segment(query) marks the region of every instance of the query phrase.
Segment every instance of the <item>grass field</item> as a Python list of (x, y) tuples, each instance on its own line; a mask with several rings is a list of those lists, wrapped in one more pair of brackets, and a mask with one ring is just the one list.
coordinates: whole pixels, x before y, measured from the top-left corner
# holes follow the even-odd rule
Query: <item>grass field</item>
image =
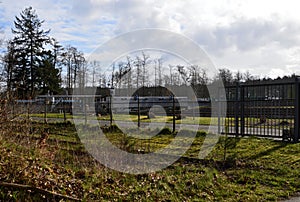
[[(205, 125), (209, 125), (211, 124), (216, 125), (217, 123), (217, 118), (203, 117), (187, 117), (181, 120), (176, 120), (176, 123), (195, 124), (200, 123), (198, 124)], [(141, 115), (140, 118), (141, 122), (161, 122), (172, 123), (174, 117), (170, 116), (157, 116), (154, 118), (148, 119), (147, 116)], [(113, 120), (121, 121), (133, 121), (137, 123), (138, 119), (137, 115), (119, 114), (113, 114)], [(63, 119), (65, 115), (58, 113), (48, 113), (46, 118), (56, 118)], [(73, 116), (67, 113), (66, 118), (69, 119), (76, 118), (80, 118), (84, 119), (86, 117), (84, 116), (77, 116), (79, 115)], [(44, 114), (30, 114), (30, 117), (33, 117), (44, 118)], [(107, 116), (97, 117), (98, 120), (110, 120), (110, 119), (109, 115), (105, 115)], [(91, 116), (87, 116), (88, 119), (94, 118), (96, 118)]]
[[(121, 173), (102, 166), (88, 154), (78, 138), (74, 125), (70, 123), (53, 123), (49, 124), (21, 122), (15, 122), (9, 125), (2, 125), (0, 139), (0, 200), (7, 201), (19, 201), (20, 199), (28, 201), (45, 201), (45, 198), (66, 201), (80, 200), (85, 201), (118, 201), (122, 200), (131, 201), (272, 201), (288, 198), (300, 191), (300, 144), (292, 144), (273, 140), (253, 138), (234, 138), (222, 137), (207, 158), (201, 160), (197, 158), (202, 143), (207, 133), (199, 131), (192, 145), (185, 155), (172, 165), (160, 171), (153, 173), (137, 175)], [(121, 133), (118, 129), (114, 127), (113, 132), (106, 132), (107, 138), (115, 145), (124, 150), (134, 153), (154, 151), (167, 145), (175, 136), (167, 128), (158, 135), (146, 141), (129, 137)], [(48, 131), (49, 135), (43, 136), (44, 131)]]
[[(264, 123), (260, 124), (260, 118), (249, 117), (245, 117), (245, 127), (254, 127), (277, 128), (282, 128), (282, 123), (285, 122), (290, 124), (288, 125), (294, 125), (294, 119), (266, 119)], [(184, 117), (183, 119), (175, 120), (175, 124), (189, 124), (210, 125), (218, 125), (218, 117)], [(171, 123), (173, 122), (173, 116), (157, 116), (148, 120), (147, 116), (141, 115), (139, 120), (142, 122)], [(113, 114), (113, 120), (118, 121), (129, 121), (138, 122), (138, 115), (118, 114)], [(70, 120), (74, 118), (85, 119), (85, 118), (90, 119), (95, 119), (96, 117), (92, 116), (83, 116), (66, 114), (66, 119)], [(64, 114), (56, 113), (48, 113), (46, 118), (51, 118), (64, 119)], [(226, 123), (228, 125), (235, 126), (235, 118), (231, 117), (232, 118), (226, 118)], [(98, 117), (97, 118), (99, 120), (109, 121), (111, 116), (107, 115), (106, 116)], [(30, 117), (44, 118), (44, 114), (30, 114)], [(222, 119), (222, 123), (224, 124), (225, 120), (223, 117)], [(22, 116), (27, 116), (26, 114)]]

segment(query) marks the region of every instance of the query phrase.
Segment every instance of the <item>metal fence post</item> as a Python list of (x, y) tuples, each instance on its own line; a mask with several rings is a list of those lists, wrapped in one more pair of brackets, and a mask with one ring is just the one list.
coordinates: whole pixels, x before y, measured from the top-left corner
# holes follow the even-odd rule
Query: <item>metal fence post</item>
[(240, 132), (243, 137), (245, 133), (245, 91), (244, 93), (245, 89), (245, 86), (241, 86), (240, 89), (241, 90), (240, 93), (241, 93), (240, 96), (240, 106), (241, 118), (240, 122), (241, 120), (241, 130)]
[(235, 111), (234, 109), (235, 113), (235, 131), (237, 137), (239, 134), (239, 110), (240, 106), (239, 105), (239, 84), (237, 81), (236, 85), (235, 100)]
[(65, 123), (67, 119), (66, 118), (66, 111), (65, 100), (63, 100), (62, 104), (63, 102), (63, 111), (64, 121)]
[(87, 102), (85, 97), (84, 100), (84, 112), (85, 122), (85, 126), (87, 126)]
[(295, 109), (294, 126), (294, 142), (298, 142), (299, 140), (299, 124), (300, 118), (299, 120), (300, 112), (300, 102), (299, 104), (300, 98), (299, 100), (300, 96), (300, 87), (299, 78), (297, 77), (295, 77), (295, 107), (294, 105)]
[(140, 128), (140, 99), (138, 95), (137, 98), (137, 104), (138, 110), (137, 108), (138, 112), (138, 128)]
[[(220, 94), (220, 90), (218, 87), (218, 100), (217, 98), (218, 106), (218, 134), (221, 134), (221, 111), (220, 113), (221, 105)], [(226, 115), (225, 118), (226, 120)]]
[(48, 102), (47, 98), (45, 98), (45, 102), (44, 111), (44, 122), (46, 125), (47, 121), (47, 102)]
[(110, 122), (110, 126), (112, 129), (112, 122), (113, 124), (112, 115), (112, 95), (109, 96), (110, 99), (109, 102), (110, 100), (109, 104), (109, 108)]
[(174, 134), (175, 130), (175, 99), (173, 94), (172, 99), (172, 104), (173, 118), (173, 129), (172, 131)]

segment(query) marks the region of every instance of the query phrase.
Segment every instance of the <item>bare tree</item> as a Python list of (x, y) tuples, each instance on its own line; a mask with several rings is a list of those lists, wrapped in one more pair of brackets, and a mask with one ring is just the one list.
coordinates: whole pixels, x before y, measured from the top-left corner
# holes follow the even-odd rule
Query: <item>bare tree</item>
[(209, 81), (209, 78), (207, 74), (207, 70), (203, 68), (200, 68), (199, 73), (199, 81), (198, 81), (200, 85), (207, 85)]
[(78, 78), (77, 77), (79, 72), (85, 71), (85, 67), (86, 63), (83, 53), (77, 50), (77, 48), (71, 46), (67, 46), (69, 47), (66, 47), (64, 52), (62, 53), (62, 57), (63, 57), (62, 61), (65, 66), (67, 71), (66, 82), (66, 87), (70, 89), (77, 86), (75, 86), (75, 85)]
[(73, 60), (73, 56), (72, 52), (75, 51), (75, 48), (70, 46), (67, 46), (64, 52), (62, 53), (63, 59), (62, 61), (66, 68), (67, 72), (66, 81), (65, 79), (66, 86), (69, 90), (70, 89), (73, 87), (72, 82), (72, 76)]
[(95, 60), (93, 61), (91, 61), (89, 65), (91, 66), (92, 80), (92, 87), (95, 87), (96, 85), (96, 77), (100, 76), (97, 74), (96, 68), (97, 70), (100, 66), (100, 62)]
[(62, 56), (63, 50), (64, 50), (62, 45), (60, 45), (58, 41), (56, 39), (52, 38), (50, 40), (50, 44), (52, 45), (53, 49), (53, 64), (54, 68), (58, 68), (59, 70), (59, 75), (62, 80), (62, 67), (63, 65), (62, 60), (63, 60)]
[(175, 66), (169, 64), (169, 68), (170, 78), (170, 85), (173, 85), (173, 75), (172, 70)]
[(221, 79), (223, 81), (224, 85), (229, 85), (233, 83), (233, 76), (232, 72), (228, 69), (224, 68), (220, 68), (222, 69), (219, 69), (219, 74), (215, 76), (215, 80), (219, 80)]
[[(74, 70), (73, 72), (74, 76), (73, 78), (74, 88), (76, 88), (76, 82), (79, 81), (79, 86), (80, 84), (83, 88), (82, 83), (82, 82), (85, 78), (85, 59), (82, 52), (76, 51), (75, 51), (71, 53), (73, 53), (74, 65)], [(81, 77), (77, 78), (77, 77), (80, 72), (82, 75)], [(78, 80), (76, 79), (80, 79)]]
[(245, 81), (245, 82), (250, 81), (252, 81), (258, 79), (258, 78), (252, 75), (251, 75), (249, 71), (246, 71), (243, 76)]
[(140, 85), (140, 81), (141, 71), (142, 61), (139, 56), (136, 56), (136, 61), (135, 59), (134, 64), (136, 68), (136, 76), (135, 74), (136, 78), (136, 87), (138, 90)]
[(191, 65), (189, 68), (189, 73), (188, 78), (189, 76), (188, 80), (190, 83), (190, 85), (195, 86), (196, 86), (197, 82), (198, 75), (199, 73), (197, 71), (198, 66), (194, 65)]
[(85, 58), (79, 65), (78, 69), (77, 70), (78, 74), (77, 72), (77, 77), (78, 87), (81, 89), (85, 88), (87, 83), (87, 77), (88, 79), (87, 72), (88, 74), (87, 64), (85, 60)]
[(190, 79), (190, 76), (188, 70), (184, 67), (186, 66), (180, 65), (175, 66), (177, 67), (177, 70), (185, 85), (187, 85)]
[(126, 80), (125, 76), (127, 72), (126, 69), (126, 63), (122, 61), (120, 61), (117, 66), (117, 70), (114, 74), (116, 86), (116, 88), (117, 86), (120, 90), (122, 86), (122, 82), (126, 82)]
[(148, 81), (148, 72), (146, 68), (146, 67), (149, 63), (149, 59), (150, 57), (143, 52), (142, 53), (142, 61), (141, 59), (142, 71), (143, 71), (142, 74), (142, 86), (144, 87), (146, 82)]
[(234, 76), (234, 81), (237, 82), (242, 82), (244, 78), (244, 75), (239, 71), (237, 71)]
[(124, 72), (125, 78), (124, 83), (125, 81), (125, 86), (127, 83), (127, 95), (129, 95), (129, 89), (132, 89), (132, 68), (133, 64), (132, 63), (132, 59), (128, 56), (126, 57), (127, 61), (126, 63)]
[(107, 75), (106, 77), (105, 73), (100, 73), (99, 76), (99, 85), (102, 89), (103, 88), (107, 87), (108, 82)]
[(162, 66), (163, 62), (162, 58), (160, 58), (156, 61), (158, 61), (158, 85), (161, 86), (162, 84)]

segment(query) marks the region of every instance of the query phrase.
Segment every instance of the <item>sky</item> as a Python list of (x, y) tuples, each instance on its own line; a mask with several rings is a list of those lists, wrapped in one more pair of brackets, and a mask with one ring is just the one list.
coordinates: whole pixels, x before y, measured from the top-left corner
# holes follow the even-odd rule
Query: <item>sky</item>
[(294, 73), (300, 75), (300, 2), (295, 0), (245, 0), (241, 1), (237, 0), (141, 0), (87, 0), (83, 1), (75, 0), (2, 0), (0, 4), (0, 26), (3, 30), (0, 37), (7, 39), (12, 37), (11, 30), (15, 16), (19, 16), (20, 12), (25, 8), (31, 6), (35, 9), (40, 19), (45, 20), (43, 26), (44, 30), (51, 29), (50, 35), (55, 38), (63, 45), (71, 45), (88, 55), (100, 45), (115, 37), (134, 30), (149, 28), (157, 28), (184, 35), (198, 44), (205, 52), (217, 68), (227, 68), (233, 71), (249, 72), (258, 76), (275, 78), (279, 76), (290, 75)]

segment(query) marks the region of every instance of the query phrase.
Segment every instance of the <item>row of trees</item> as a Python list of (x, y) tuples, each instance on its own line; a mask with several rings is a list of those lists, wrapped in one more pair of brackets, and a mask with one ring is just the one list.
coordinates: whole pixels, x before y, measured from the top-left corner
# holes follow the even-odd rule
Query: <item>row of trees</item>
[[(238, 82), (249, 81), (259, 79), (248, 72), (243, 73), (239, 71), (235, 73), (228, 69), (224, 68), (219, 69), (219, 72), (212, 77), (209, 77), (208, 70), (197, 65), (184, 65), (164, 64), (164, 59), (160, 57), (158, 58), (152, 58), (144, 52), (141, 52), (140, 55), (136, 55), (132, 57), (127, 56), (125, 60), (118, 62), (117, 64), (113, 64), (112, 70), (111, 81), (109, 78), (110, 75), (108, 75), (107, 79), (104, 79), (105, 82), (109, 80), (110, 84), (116, 88), (138, 88), (144, 86), (163, 86), (174, 85), (178, 86), (185, 85), (189, 85), (193, 86), (200, 85), (208, 85), (218, 80), (222, 79), (225, 85), (229, 85)], [(106, 82), (101, 84), (105, 86)]]
[(112, 65), (112, 74), (103, 79), (103, 81), (101, 86), (117, 88), (120, 95), (129, 95), (136, 90), (142, 87), (147, 87), (162, 86), (177, 90), (181, 93), (185, 93), (182, 87), (187, 86), (192, 86), (198, 97), (202, 97), (205, 98), (210, 96), (207, 87), (217, 81), (222, 80), (225, 85), (232, 85), (238, 82), (243, 82), (252, 81), (258, 79), (249, 73), (248, 71), (244, 73), (238, 72), (235, 73), (225, 68), (219, 69), (218, 73), (212, 76), (208, 76), (211, 74), (208, 70), (197, 65), (163, 64), (167, 62), (163, 58), (159, 57), (154, 58), (144, 52), (140, 53), (130, 57), (128, 56), (124, 59)]

